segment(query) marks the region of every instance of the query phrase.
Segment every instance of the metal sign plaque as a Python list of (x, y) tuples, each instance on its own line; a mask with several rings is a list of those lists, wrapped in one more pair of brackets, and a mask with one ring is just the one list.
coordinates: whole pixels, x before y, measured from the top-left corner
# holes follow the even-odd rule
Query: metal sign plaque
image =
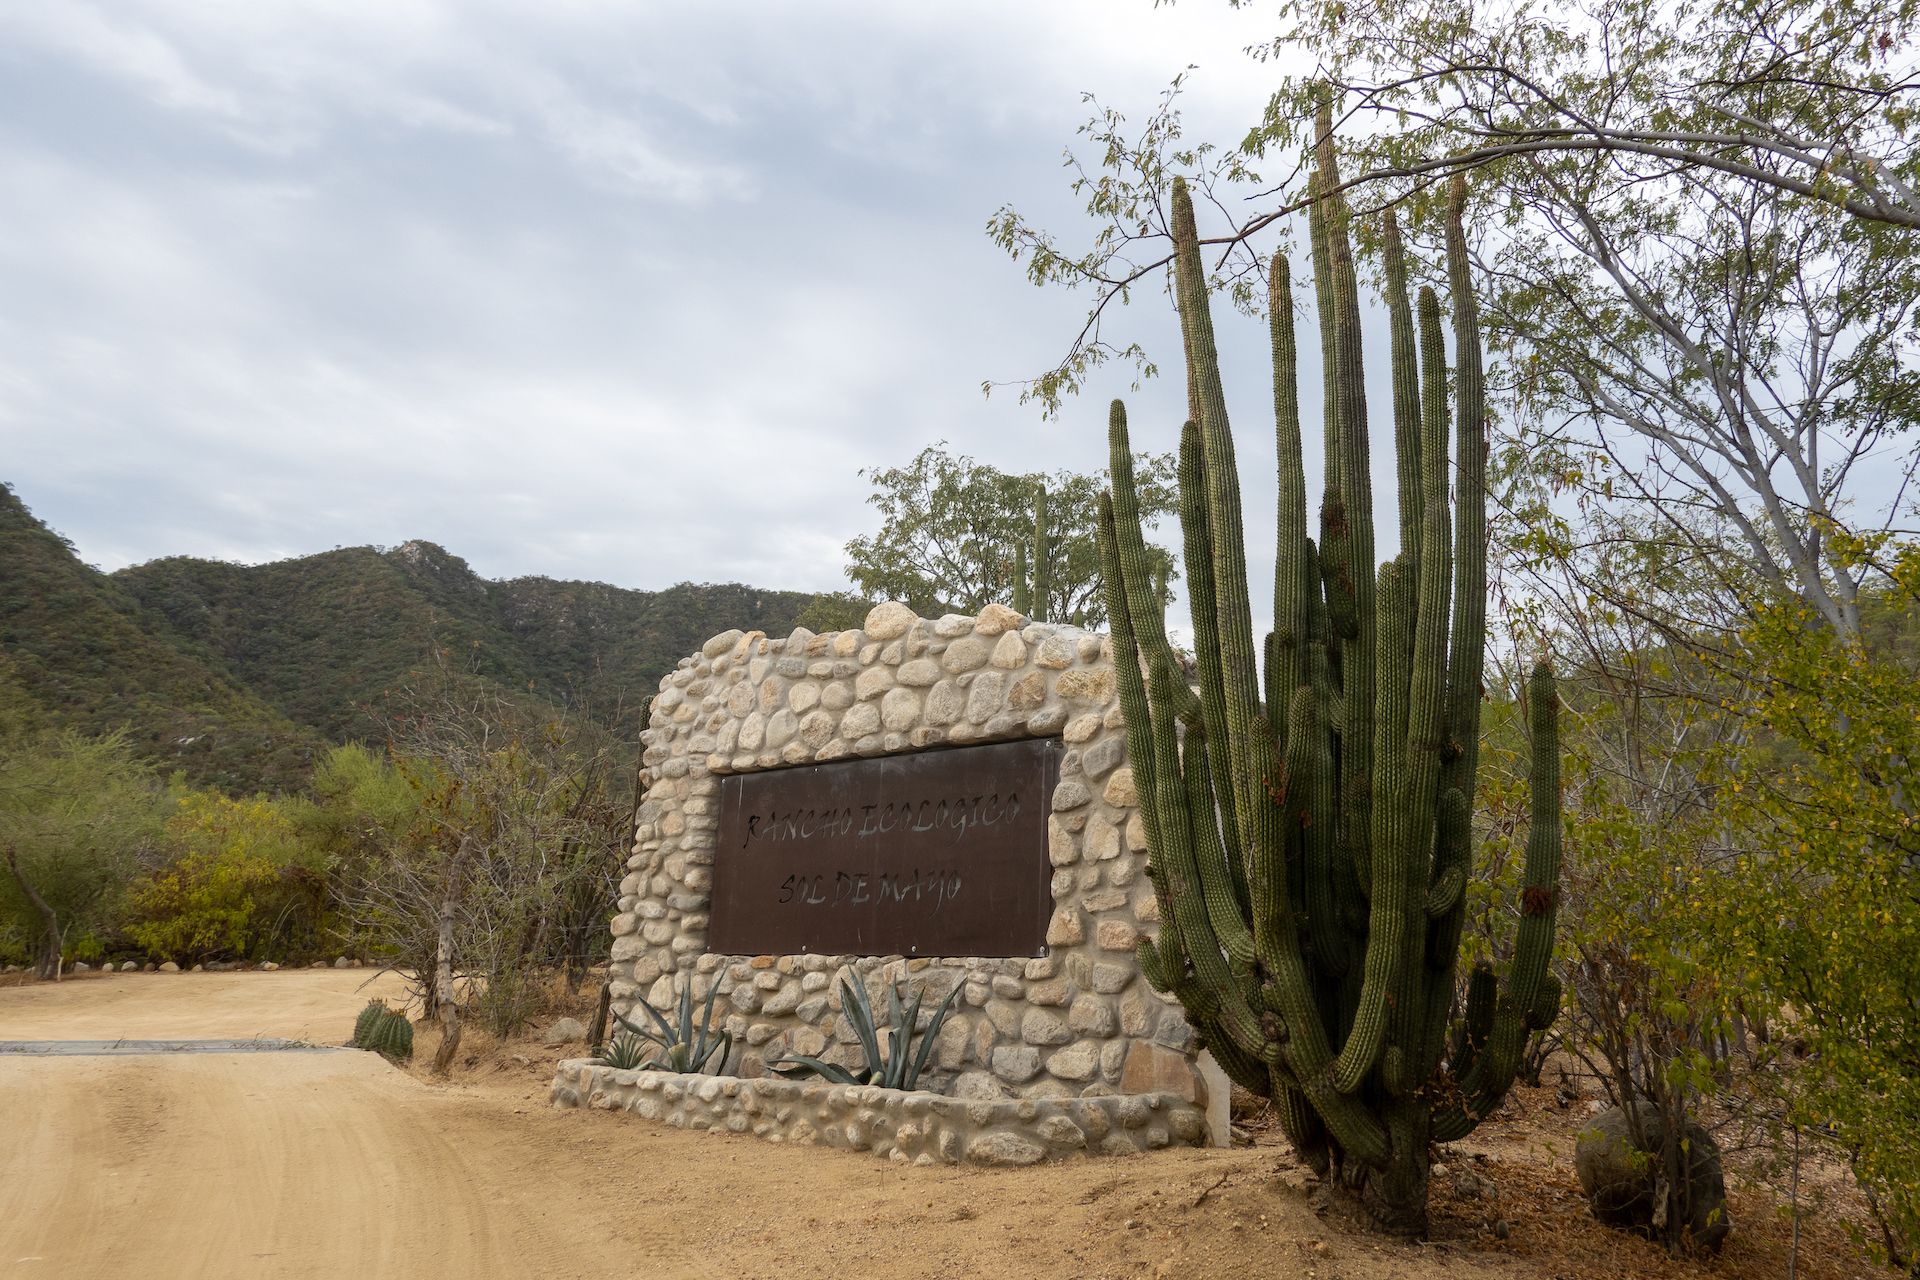
[(1013, 957), (1041, 955), (1052, 904), (1046, 818), (1059, 767), (1059, 741), (1038, 739), (841, 762), (722, 777), (707, 950), (734, 955), (799, 954)]

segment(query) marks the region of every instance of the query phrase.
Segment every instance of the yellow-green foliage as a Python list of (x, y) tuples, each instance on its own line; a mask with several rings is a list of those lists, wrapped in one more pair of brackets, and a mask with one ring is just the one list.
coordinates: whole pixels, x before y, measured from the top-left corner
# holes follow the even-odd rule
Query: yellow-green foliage
[(259, 796), (239, 801), (212, 792), (182, 791), (163, 833), (177, 855), (166, 865), (136, 880), (127, 893), (128, 937), (154, 955), (181, 960), (217, 955), (251, 955), (266, 941), (282, 913), (273, 909), (301, 896), (301, 872), (318, 877), (317, 861), (288, 815), (289, 806)]
[[(1720, 770), (1722, 804), (1754, 836), (1713, 904), (1726, 955), (1755, 970), (1810, 1043), (1818, 1069), (1800, 1073), (1799, 1121), (1833, 1126), (1890, 1229), (1883, 1241), (1909, 1268), (1920, 1261), (1920, 830), (1915, 830), (1920, 804), (1920, 669), (1909, 644), (1850, 641), (1816, 625), (1805, 607), (1788, 601), (1760, 608), (1743, 638), (1752, 671), (1765, 675), (1745, 712), (1757, 728), (1748, 746), (1727, 751)], [(1884, 612), (1910, 613), (1920, 601), (1920, 544), (1871, 545), (1833, 534), (1838, 554), (1882, 566), (1885, 586), (1873, 603)]]

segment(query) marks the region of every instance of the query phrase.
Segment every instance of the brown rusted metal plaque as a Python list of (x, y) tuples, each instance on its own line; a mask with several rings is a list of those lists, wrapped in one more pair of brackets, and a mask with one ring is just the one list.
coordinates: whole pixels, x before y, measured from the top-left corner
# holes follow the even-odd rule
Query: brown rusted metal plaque
[(1051, 902), (1046, 816), (1061, 754), (1057, 739), (1037, 739), (726, 776), (721, 780), (718, 846), (715, 858), (707, 950), (722, 955), (800, 954), (1009, 957), (1042, 955)]

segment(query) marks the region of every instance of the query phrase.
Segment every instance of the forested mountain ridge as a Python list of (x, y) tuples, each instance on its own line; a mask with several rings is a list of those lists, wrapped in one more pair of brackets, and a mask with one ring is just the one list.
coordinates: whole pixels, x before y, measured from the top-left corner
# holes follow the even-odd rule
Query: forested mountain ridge
[(81, 562), (71, 545), (38, 522), (10, 489), (0, 489), (0, 720), (98, 732), (124, 724), (153, 763), (228, 790), (297, 786), (315, 749), (328, 741), (378, 737), (369, 709), (441, 653), (449, 664), (523, 695), (579, 707), (598, 719), (636, 715), (665, 672), (710, 635), (734, 627), (783, 634), (814, 596), (739, 585), (682, 583), (657, 592), (540, 577), (487, 581), (447, 549), (419, 540), (389, 550), (355, 546), (257, 566), (175, 556), (103, 574)]
[(80, 561), (72, 546), (35, 519), (10, 488), (0, 485), (0, 731), (69, 728), (95, 735), (124, 727), (141, 755), (164, 771), (182, 770), (199, 782), (229, 788), (290, 785), (304, 776), (321, 737), (276, 710), (223, 668), (217, 658), (156, 623), (126, 589)]

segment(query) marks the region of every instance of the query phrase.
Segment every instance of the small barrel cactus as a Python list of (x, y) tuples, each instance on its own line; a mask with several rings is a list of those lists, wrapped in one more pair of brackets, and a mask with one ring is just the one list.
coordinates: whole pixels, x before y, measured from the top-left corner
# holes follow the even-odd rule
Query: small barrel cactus
[(375, 1000), (363, 1010), (356, 1022), (354, 1047), (375, 1052), (392, 1061), (409, 1061), (413, 1051), (413, 1027), (403, 1012), (391, 1008), (382, 1001)]
[(355, 1047), (363, 1047), (365, 1039), (381, 1015), (390, 1011), (385, 1001), (377, 998), (369, 1001), (357, 1017), (351, 1042)]

